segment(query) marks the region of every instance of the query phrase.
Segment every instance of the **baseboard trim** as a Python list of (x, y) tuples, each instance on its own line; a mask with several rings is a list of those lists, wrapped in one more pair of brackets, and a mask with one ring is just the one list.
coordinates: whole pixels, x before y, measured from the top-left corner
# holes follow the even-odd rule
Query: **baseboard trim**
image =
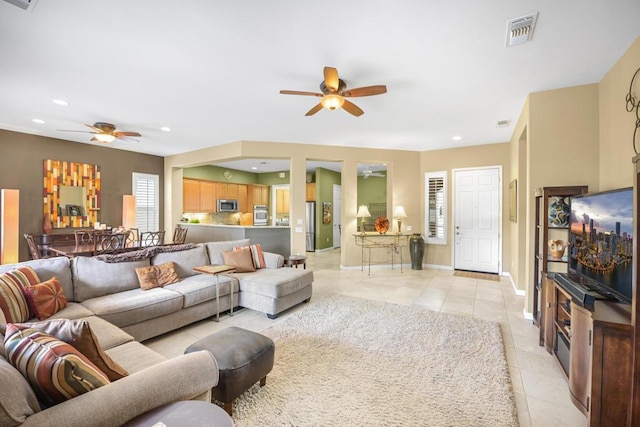
[(502, 276), (503, 275), (509, 278), (510, 283), (513, 289), (515, 294), (519, 296), (526, 296), (526, 292), (525, 290), (521, 290), (517, 288), (510, 273), (508, 272), (503, 272)]

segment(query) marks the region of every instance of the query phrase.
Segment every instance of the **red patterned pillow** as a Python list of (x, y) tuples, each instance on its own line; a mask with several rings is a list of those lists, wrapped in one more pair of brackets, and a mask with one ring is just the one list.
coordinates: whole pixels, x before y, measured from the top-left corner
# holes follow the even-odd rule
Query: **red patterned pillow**
[(47, 281), (30, 286), (24, 288), (25, 296), (32, 313), (40, 320), (46, 319), (67, 306), (67, 300), (60, 284), (55, 276)]
[(7, 323), (20, 322), (24, 322), (32, 317), (28, 304), (24, 295), (24, 288), (40, 283), (40, 280), (34, 270), (30, 267), (22, 267), (17, 269), (0, 274), (0, 309), (3, 313)]
[(4, 343), (7, 354), (7, 359), (27, 380), (31, 385), (42, 405), (49, 407), (110, 383), (106, 375), (77, 350), (72, 346), (44, 333), (31, 328), (23, 328), (8, 323)]
[(245, 248), (249, 248), (251, 252), (252, 260), (255, 268), (257, 269), (266, 268), (266, 264), (264, 259), (264, 255), (260, 244), (256, 244), (248, 246), (242, 247), (237, 247), (233, 250), (237, 250)]

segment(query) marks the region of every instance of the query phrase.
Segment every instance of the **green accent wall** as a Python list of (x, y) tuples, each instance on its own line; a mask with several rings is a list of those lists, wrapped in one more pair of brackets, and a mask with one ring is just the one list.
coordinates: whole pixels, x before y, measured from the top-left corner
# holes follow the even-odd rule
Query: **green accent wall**
[[(183, 177), (188, 178), (214, 181), (251, 184), (257, 184), (259, 179), (259, 174), (232, 169), (208, 165), (203, 166), (193, 167), (183, 169)], [(224, 174), (225, 170), (231, 172), (231, 178), (227, 180)]]
[[(334, 246), (333, 237), (333, 219), (334, 215), (333, 196), (333, 185), (341, 185), (341, 173), (322, 168), (317, 168), (315, 173), (316, 191), (316, 250), (331, 248)], [(328, 224), (323, 224), (323, 210), (322, 203), (327, 202), (331, 203), (332, 221)]]
[[(264, 185), (283, 185), (290, 184), (290, 173), (287, 169), (287, 171), (264, 173), (259, 174), (257, 183)], [(281, 173), (284, 173), (284, 177), (282, 179), (280, 176)]]
[(375, 177), (364, 178), (359, 176), (357, 179), (357, 206), (352, 207), (355, 211), (362, 204), (368, 205), (368, 203), (386, 203), (387, 199), (387, 178)]

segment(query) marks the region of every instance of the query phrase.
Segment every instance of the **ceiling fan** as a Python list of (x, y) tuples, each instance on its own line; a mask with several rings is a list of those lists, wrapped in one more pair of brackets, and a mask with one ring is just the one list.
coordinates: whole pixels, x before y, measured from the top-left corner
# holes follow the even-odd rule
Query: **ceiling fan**
[(94, 131), (61, 130), (67, 132), (76, 132), (89, 133), (95, 135), (90, 141), (97, 141), (105, 143), (109, 143), (116, 139), (122, 139), (134, 137), (139, 137), (143, 136), (139, 132), (119, 131), (113, 124), (102, 122), (97, 122), (92, 125), (84, 124)]
[(363, 110), (345, 98), (348, 97), (357, 97), (377, 95), (386, 93), (387, 89), (385, 85), (379, 85), (347, 89), (346, 83), (340, 79), (336, 68), (330, 67), (324, 67), (324, 79), (320, 84), (320, 89), (322, 93), (286, 90), (280, 90), (281, 94), (312, 96), (320, 97), (321, 101), (304, 115), (310, 116), (320, 111), (323, 107), (330, 110), (342, 108), (351, 114), (357, 117), (365, 113)]
[(385, 175), (379, 172), (375, 172), (369, 169), (365, 169), (358, 175), (363, 176), (363, 179), (367, 179), (369, 177), (385, 177)]

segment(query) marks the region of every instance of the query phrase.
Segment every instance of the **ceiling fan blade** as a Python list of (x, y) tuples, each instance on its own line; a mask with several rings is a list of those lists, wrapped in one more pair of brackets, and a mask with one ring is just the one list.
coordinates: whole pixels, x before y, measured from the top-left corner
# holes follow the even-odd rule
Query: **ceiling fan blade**
[(281, 94), (295, 95), (314, 96), (320, 97), (324, 96), (323, 94), (312, 92), (299, 91), (287, 90), (281, 90), (280, 93)]
[(305, 114), (305, 116), (309, 116), (313, 115), (322, 109), (322, 104), (319, 103), (315, 106)]
[(116, 131), (115, 131), (113, 135), (117, 138), (124, 137), (128, 137), (132, 136), (139, 137), (143, 136), (140, 133), (136, 132)]
[(325, 84), (332, 92), (336, 92), (339, 87), (339, 79), (337, 69), (332, 67), (324, 67), (324, 80)]
[(348, 97), (357, 97), (377, 95), (386, 93), (387, 89), (385, 85), (374, 85), (376, 86), (361, 87), (359, 88), (349, 89), (343, 92), (343, 96)]
[(345, 99), (342, 108), (351, 114), (357, 117), (361, 116), (365, 112), (363, 110), (351, 102)]
[(86, 124), (84, 125), (96, 131), (97, 132), (102, 133), (104, 132), (103, 129), (101, 129), (93, 125), (90, 125)]

